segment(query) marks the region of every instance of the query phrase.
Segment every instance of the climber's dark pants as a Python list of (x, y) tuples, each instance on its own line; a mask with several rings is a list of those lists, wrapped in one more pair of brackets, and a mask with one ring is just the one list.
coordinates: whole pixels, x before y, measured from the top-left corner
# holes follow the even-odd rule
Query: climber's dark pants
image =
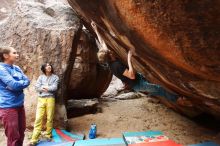
[(155, 96), (159, 96), (164, 97), (170, 101), (175, 102), (178, 98), (178, 96), (177, 95), (167, 91), (162, 87), (159, 85), (153, 84), (149, 82), (140, 74), (138, 74), (137, 77), (137, 81), (135, 85), (134, 85), (132, 89), (136, 91), (147, 92), (151, 95)]
[(20, 107), (18, 108), (4, 108), (6, 109), (1, 108), (0, 111), (0, 119), (2, 122), (5, 130), (5, 134), (7, 137), (7, 146), (23, 146), (24, 134), (26, 127), (25, 116), (25, 112), (24, 107)]

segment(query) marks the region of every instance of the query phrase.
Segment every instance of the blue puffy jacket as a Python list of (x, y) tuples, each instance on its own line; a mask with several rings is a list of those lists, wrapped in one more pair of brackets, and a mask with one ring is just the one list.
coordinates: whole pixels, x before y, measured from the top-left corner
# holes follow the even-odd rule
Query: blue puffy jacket
[(29, 86), (30, 82), (30, 81), (27, 77), (18, 66), (6, 64), (4, 63), (0, 63), (0, 108), (14, 108), (23, 106), (24, 102), (24, 96), (23, 89)]

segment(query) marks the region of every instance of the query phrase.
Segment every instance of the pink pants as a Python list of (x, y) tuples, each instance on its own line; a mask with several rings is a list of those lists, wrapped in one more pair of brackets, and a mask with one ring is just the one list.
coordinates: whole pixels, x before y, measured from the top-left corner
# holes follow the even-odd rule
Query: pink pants
[(25, 113), (24, 107), (19, 107), (21, 108), (4, 108), (6, 109), (0, 108), (0, 119), (2, 122), (5, 130), (5, 134), (7, 137), (7, 146), (22, 146), (23, 144), (24, 137), (24, 133), (26, 128)]

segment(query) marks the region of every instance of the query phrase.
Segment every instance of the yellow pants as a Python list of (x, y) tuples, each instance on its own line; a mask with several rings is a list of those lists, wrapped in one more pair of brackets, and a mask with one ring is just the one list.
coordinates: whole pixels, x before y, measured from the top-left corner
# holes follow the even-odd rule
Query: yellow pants
[(52, 136), (53, 122), (55, 106), (55, 99), (52, 97), (43, 97), (45, 98), (39, 97), (38, 100), (36, 115), (36, 117), (34, 125), (34, 129), (32, 137), (31, 142), (36, 143), (39, 139), (39, 137), (41, 133), (43, 123), (43, 119), (46, 113), (47, 117), (46, 128), (45, 137), (47, 138), (51, 138)]

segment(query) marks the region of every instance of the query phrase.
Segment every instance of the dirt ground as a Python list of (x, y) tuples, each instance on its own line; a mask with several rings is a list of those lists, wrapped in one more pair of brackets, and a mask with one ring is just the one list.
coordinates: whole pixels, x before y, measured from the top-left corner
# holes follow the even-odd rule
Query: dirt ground
[[(4, 130), (2, 129), (0, 129), (0, 146), (7, 146), (7, 142), (4, 134)], [(28, 144), (28, 134), (29, 136), (31, 132), (27, 130), (26, 135), (24, 142), (24, 146), (27, 146)]]
[[(167, 136), (171, 138), (177, 142), (185, 145), (197, 143), (206, 140), (214, 140), (217, 133), (213, 131), (200, 126), (196, 123), (178, 114), (167, 108), (163, 105), (159, 103), (153, 103), (149, 101), (150, 97), (143, 97), (138, 99), (124, 100), (107, 100), (100, 102), (100, 108), (102, 109), (99, 113), (86, 115), (84, 116), (73, 118), (69, 120), (70, 128), (75, 132), (83, 133), (87, 135), (90, 127), (90, 124), (95, 123), (97, 124), (98, 132), (98, 137), (102, 138), (111, 137), (121, 137), (121, 133), (127, 131), (136, 131), (155, 130), (159, 130), (164, 132)], [(3, 130), (0, 130), (0, 146), (6, 146), (6, 143)], [(26, 136), (25, 141), (26, 146), (28, 141)], [(28, 131), (26, 135), (31, 133)]]
[(149, 102), (150, 97), (143, 97), (139, 99), (125, 100), (121, 100), (102, 102), (102, 112), (95, 114), (87, 115), (71, 119), (69, 121), (72, 129), (76, 132), (84, 133), (88, 135), (90, 124), (95, 123), (97, 124), (98, 133), (98, 137), (106, 137), (104, 138), (113, 137), (121, 137), (121, 133), (127, 131), (138, 131), (155, 130), (159, 130), (165, 133), (169, 137), (181, 144), (192, 144), (207, 140), (211, 140), (215, 139), (216, 133), (211, 130), (201, 127), (197, 124), (187, 118), (182, 116), (161, 104)]

